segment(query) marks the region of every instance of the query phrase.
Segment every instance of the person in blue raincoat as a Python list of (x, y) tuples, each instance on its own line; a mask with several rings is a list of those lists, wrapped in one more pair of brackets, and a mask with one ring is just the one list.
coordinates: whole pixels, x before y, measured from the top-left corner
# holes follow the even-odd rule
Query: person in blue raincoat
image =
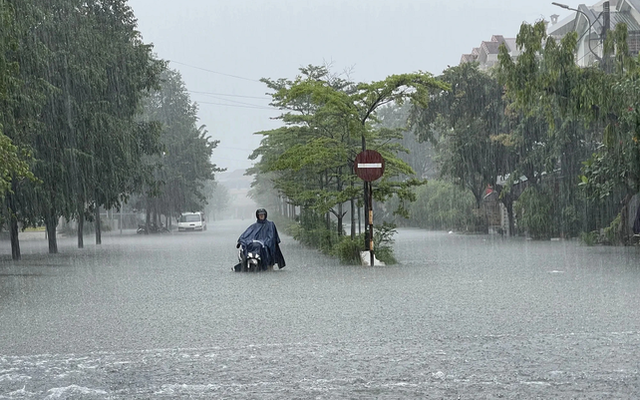
[(245, 251), (254, 240), (258, 240), (264, 243), (261, 253), (261, 258), (267, 267), (277, 264), (280, 270), (285, 267), (285, 261), (279, 246), (280, 240), (275, 224), (267, 219), (267, 211), (263, 208), (256, 210), (256, 217), (257, 221), (251, 225), (242, 233), (238, 239), (236, 247), (240, 248), (241, 245)]

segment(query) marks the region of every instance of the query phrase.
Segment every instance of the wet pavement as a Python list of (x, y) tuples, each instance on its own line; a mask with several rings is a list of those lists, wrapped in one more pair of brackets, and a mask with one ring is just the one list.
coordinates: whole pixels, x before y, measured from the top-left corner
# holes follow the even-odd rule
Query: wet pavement
[(87, 236), (84, 249), (75, 249), (75, 239), (60, 239), (60, 254), (48, 256), (46, 240), (22, 242), (23, 261), (11, 262), (9, 242), (0, 242), (0, 399), (145, 399), (172, 398), (339, 399), (398, 398), (525, 399), (534, 398), (627, 399), (640, 398), (640, 251), (636, 248), (585, 247), (575, 242), (539, 242), (402, 229), (396, 238), (396, 254), (401, 264), (383, 267), (342, 266), (333, 259), (304, 248), (284, 234), (282, 248), (287, 261), (286, 269), (260, 274), (232, 273), (236, 238), (248, 224), (249, 220), (213, 222), (208, 231), (149, 236), (108, 233), (99, 247)]

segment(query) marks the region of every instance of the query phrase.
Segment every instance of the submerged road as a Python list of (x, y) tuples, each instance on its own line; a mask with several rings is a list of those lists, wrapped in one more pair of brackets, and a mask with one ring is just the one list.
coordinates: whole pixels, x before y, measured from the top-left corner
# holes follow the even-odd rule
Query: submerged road
[(231, 273), (230, 268), (235, 262), (235, 240), (248, 224), (249, 220), (213, 222), (207, 232), (145, 236), (109, 233), (98, 247), (87, 236), (84, 249), (75, 249), (75, 239), (61, 239), (58, 255), (48, 256), (46, 241), (22, 241), (23, 261), (11, 262), (9, 242), (0, 242), (0, 399), (152, 399), (175, 398), (336, 399), (379, 398), (525, 399), (534, 398), (627, 399), (640, 398), (640, 249), (587, 247), (575, 242), (539, 242), (402, 229), (396, 237), (398, 265), (382, 267), (344, 266), (282, 235), (286, 269), (257, 274)]

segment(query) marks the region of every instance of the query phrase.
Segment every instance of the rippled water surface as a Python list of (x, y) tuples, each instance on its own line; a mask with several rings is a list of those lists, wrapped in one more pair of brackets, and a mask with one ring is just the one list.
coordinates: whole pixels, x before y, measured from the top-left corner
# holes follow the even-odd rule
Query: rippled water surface
[(448, 234), (405, 229), (396, 237), (396, 254), (401, 264), (376, 268), (344, 266), (283, 236), (283, 252), (288, 261), (286, 269), (260, 274), (241, 274), (229, 272), (235, 261), (235, 239), (250, 221), (213, 222), (207, 232), (155, 236), (109, 233), (98, 248), (85, 238), (86, 249), (76, 249), (74, 239), (60, 239), (60, 255), (48, 256), (45, 241), (22, 241), (23, 261), (11, 262), (9, 243), (0, 241), (0, 399), (302, 398), (329, 399), (360, 398), (421, 398), (508, 399), (541, 398), (631, 399), (640, 397), (640, 255), (636, 249), (585, 247), (573, 242), (535, 242)]

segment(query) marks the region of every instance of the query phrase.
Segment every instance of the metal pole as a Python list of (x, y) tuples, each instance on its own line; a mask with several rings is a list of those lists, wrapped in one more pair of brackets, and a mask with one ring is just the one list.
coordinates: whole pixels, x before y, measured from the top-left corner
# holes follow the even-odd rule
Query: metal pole
[(603, 3), (603, 23), (601, 36), (602, 46), (602, 66), (604, 70), (608, 73), (610, 69), (610, 65), (609, 55), (607, 51), (605, 51), (607, 33), (610, 29), (610, 4), (608, 0)]
[(370, 260), (370, 264), (373, 268), (375, 259), (374, 252), (374, 244), (373, 240), (374, 236), (373, 227), (373, 198), (372, 185), (373, 184), (369, 183), (369, 191), (368, 195), (369, 209), (369, 213), (368, 217), (369, 223), (369, 240)]
[[(589, 35), (588, 40), (588, 50), (591, 52), (598, 62), (602, 63), (602, 58), (593, 51), (591, 47), (591, 28), (595, 23), (599, 17), (599, 15), (596, 19), (596, 21), (592, 22), (589, 17), (586, 13), (578, 9), (572, 8), (567, 5), (555, 2), (553, 2), (550, 4), (569, 10), (574, 11), (583, 15), (586, 19), (588, 24), (589, 24), (585, 32), (578, 40), (579, 42), (584, 35)], [(608, 5), (605, 6), (608, 7)]]
[[(369, 201), (368, 197), (370, 183), (364, 180), (364, 217), (368, 219), (369, 211)], [(365, 249), (372, 250), (369, 246), (369, 242), (367, 233), (366, 222), (365, 223)], [(364, 134), (362, 136), (362, 151), (364, 152), (366, 149), (366, 142)]]
[(364, 224), (365, 236), (364, 234), (365, 246), (365, 250), (370, 250), (369, 245), (369, 231), (368, 227), (369, 203), (369, 187), (370, 183), (364, 180), (364, 216), (365, 220)]

